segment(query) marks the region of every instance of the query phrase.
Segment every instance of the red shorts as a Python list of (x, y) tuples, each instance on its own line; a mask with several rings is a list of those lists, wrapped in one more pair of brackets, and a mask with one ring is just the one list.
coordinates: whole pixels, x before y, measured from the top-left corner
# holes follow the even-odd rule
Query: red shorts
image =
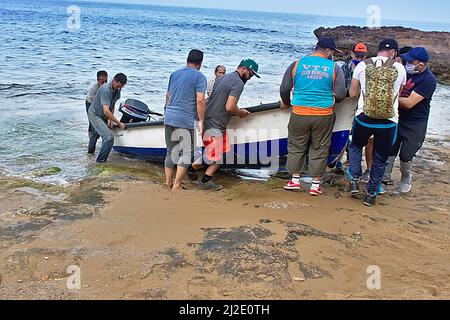
[(231, 147), (229, 143), (229, 139), (227, 133), (222, 136), (212, 137), (205, 135), (203, 137), (203, 141), (205, 148), (205, 155), (206, 159), (212, 162), (217, 162), (222, 159), (223, 155), (231, 151)]

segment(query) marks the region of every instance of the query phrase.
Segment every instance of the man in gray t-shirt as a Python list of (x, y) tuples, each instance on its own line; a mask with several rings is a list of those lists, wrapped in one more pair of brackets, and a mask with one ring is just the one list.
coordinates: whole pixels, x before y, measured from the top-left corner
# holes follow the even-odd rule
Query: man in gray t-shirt
[[(107, 72), (102, 70), (102, 71), (97, 72), (97, 81), (89, 87), (85, 102), (86, 112), (88, 113), (90, 107), (94, 100), (97, 93), (101, 86), (108, 82), (108, 76)], [(94, 154), (95, 152), (97, 142), (100, 137), (98, 133), (94, 129), (90, 122), (89, 123), (88, 133), (89, 137), (88, 154)]]
[[(224, 154), (231, 151), (226, 130), (232, 116), (247, 117), (250, 113), (244, 109), (240, 109), (237, 105), (245, 84), (249, 80), (254, 76), (261, 78), (258, 74), (258, 65), (255, 61), (248, 59), (241, 62), (235, 72), (223, 76), (216, 81), (212, 93), (207, 102), (205, 121), (205, 133), (203, 137), (205, 148), (204, 156), (208, 163), (211, 163), (207, 169), (203, 178), (199, 183), (199, 189), (220, 191), (223, 187), (214, 183), (212, 177), (220, 167), (218, 163), (222, 158)], [(195, 169), (200, 169), (201, 164), (196, 164), (189, 169), (189, 177), (194, 180), (196, 177)]]
[(106, 162), (113, 146), (114, 140), (114, 136), (111, 130), (115, 122), (121, 129), (125, 129), (125, 125), (118, 120), (114, 115), (114, 109), (116, 102), (121, 98), (121, 90), (127, 82), (127, 78), (125, 74), (120, 73), (116, 75), (111, 83), (104, 84), (99, 90), (88, 112), (88, 118), (95, 130), (102, 138), (102, 146), (97, 159), (97, 163), (102, 163)]
[(244, 89), (244, 82), (239, 73), (236, 71), (218, 79), (216, 82), (214, 87), (215, 91), (208, 99), (205, 119), (205, 130), (216, 130), (213, 134), (215, 136), (220, 136), (224, 134), (228, 125), (233, 115), (227, 110), (226, 105), (230, 96), (238, 101)]

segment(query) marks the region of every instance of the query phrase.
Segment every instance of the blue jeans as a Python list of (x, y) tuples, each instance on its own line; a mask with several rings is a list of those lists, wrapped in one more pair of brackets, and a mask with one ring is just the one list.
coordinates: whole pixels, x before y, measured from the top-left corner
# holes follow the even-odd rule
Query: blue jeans
[[(90, 121), (89, 120), (88, 137), (89, 135), (88, 153), (92, 153), (91, 154), (95, 152), (97, 142), (100, 137), (100, 136), (97, 132), (92, 125)], [(87, 101), (85, 101), (86, 106), (86, 110), (87, 114), (91, 105), (92, 104)]]
[(97, 158), (97, 163), (102, 163), (106, 162), (112, 149), (114, 142), (114, 136), (112, 132), (109, 128), (107, 124), (107, 120), (100, 117), (95, 114), (93, 108), (90, 108), (88, 112), (88, 118), (92, 126), (97, 133), (101, 136), (102, 140), (102, 144), (101, 149)]
[[(349, 149), (350, 150), (349, 157), (350, 164), (349, 173), (349, 178), (353, 180), (359, 180), (362, 175), (362, 157), (363, 149), (367, 144), (371, 136), (374, 136), (373, 164), (371, 170), (371, 175), (370, 180), (367, 186), (367, 192), (372, 195), (376, 195), (380, 190), (382, 179), (388, 166), (388, 160), (392, 150), (394, 142), (396, 141), (398, 129), (397, 124), (387, 120), (368, 120), (363, 114), (356, 119), (353, 130), (351, 143)], [(365, 122), (370, 121), (370, 124)]]

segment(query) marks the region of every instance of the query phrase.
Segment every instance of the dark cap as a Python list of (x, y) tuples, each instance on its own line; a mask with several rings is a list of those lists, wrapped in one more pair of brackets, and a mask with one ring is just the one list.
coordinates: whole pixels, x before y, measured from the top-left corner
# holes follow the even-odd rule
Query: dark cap
[(407, 53), (413, 49), (414, 48), (410, 46), (406, 46), (401, 48), (400, 47), (399, 54), (402, 55), (403, 55)]
[(429, 54), (425, 48), (421, 47), (416, 47), (418, 48), (414, 48), (406, 54), (402, 55), (402, 57), (406, 62), (413, 61), (427, 62), (431, 59), (430, 58)]
[(342, 51), (337, 49), (337, 47), (334, 39), (329, 37), (324, 37), (318, 40), (317, 47), (326, 48), (330, 49), (337, 52), (342, 53)]
[(397, 41), (393, 39), (384, 39), (379, 45), (379, 51), (394, 50), (398, 51), (399, 50), (399, 46)]
[(257, 72), (258, 72), (259, 68), (259, 66), (254, 60), (250, 59), (246, 59), (241, 61), (240, 66), (246, 67), (247, 68), (251, 70), (257, 78), (261, 78)]

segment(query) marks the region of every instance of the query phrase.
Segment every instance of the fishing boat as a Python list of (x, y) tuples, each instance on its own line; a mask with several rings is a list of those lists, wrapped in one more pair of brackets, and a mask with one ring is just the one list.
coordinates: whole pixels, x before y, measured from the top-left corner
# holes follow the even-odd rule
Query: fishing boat
[[(224, 156), (224, 166), (238, 168), (258, 168), (278, 166), (282, 166), (286, 159), (288, 152), (288, 125), (290, 117), (290, 110), (281, 111), (279, 103), (263, 104), (247, 108), (251, 115), (246, 118), (233, 117), (227, 129), (231, 151)], [(117, 127), (114, 130), (115, 139), (114, 150), (119, 153), (158, 163), (163, 163), (167, 154), (163, 115), (150, 110), (145, 103), (133, 99), (129, 99), (120, 105), (119, 112), (123, 113), (122, 120), (126, 126), (125, 131)], [(336, 120), (333, 132), (328, 164), (333, 166), (341, 154), (345, 151), (348, 141), (353, 122), (356, 103), (354, 99), (349, 98), (335, 106)], [(197, 135), (196, 144), (197, 154), (202, 152), (203, 148), (202, 139)]]

